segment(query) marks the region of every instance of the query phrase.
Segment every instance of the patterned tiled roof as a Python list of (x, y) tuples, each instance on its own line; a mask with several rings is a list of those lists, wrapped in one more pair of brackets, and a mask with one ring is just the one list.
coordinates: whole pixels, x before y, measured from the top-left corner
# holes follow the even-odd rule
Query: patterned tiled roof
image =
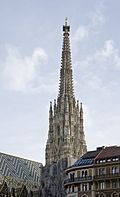
[(21, 158), (11, 155), (6, 154), (4, 153), (0, 153), (0, 175), (2, 176), (6, 176), (11, 177), (9, 176), (16, 178), (27, 181), (38, 182), (40, 181), (41, 173), (42, 164), (37, 162)]

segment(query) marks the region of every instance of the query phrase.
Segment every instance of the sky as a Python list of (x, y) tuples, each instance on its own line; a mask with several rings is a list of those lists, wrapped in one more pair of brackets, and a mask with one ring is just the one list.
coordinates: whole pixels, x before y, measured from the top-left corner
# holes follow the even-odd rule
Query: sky
[(120, 0), (60, 0), (62, 1), (54, 0), (20, 0), (0, 0), (0, 151), (6, 153), (11, 154), (40, 162), (44, 164), (45, 158), (45, 148), (48, 132), (48, 111), (50, 102), (57, 98), (59, 79), (59, 73), (61, 61), (62, 39), (62, 27), (66, 17), (71, 28), (70, 37), (72, 57), (72, 62), (74, 83), (75, 97), (83, 103), (84, 117), (84, 129), (88, 150), (92, 150), (100, 146), (119, 145), (120, 133), (120, 42), (120, 29), (119, 24), (120, 14), (119, 10), (120, 6)]

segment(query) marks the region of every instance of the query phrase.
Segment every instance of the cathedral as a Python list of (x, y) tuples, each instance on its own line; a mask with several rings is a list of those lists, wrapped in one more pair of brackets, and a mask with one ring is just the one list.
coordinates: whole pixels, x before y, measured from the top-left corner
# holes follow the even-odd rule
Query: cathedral
[(76, 100), (74, 92), (73, 77), (72, 63), (70, 45), (70, 28), (66, 18), (63, 28), (63, 41), (61, 61), (59, 87), (57, 99), (54, 100), (54, 103), (50, 102), (49, 115), (49, 122), (48, 137), (46, 145), (45, 155), (46, 163), (44, 167), (41, 163), (39, 163), (25, 159), (20, 158), (10, 155), (0, 153), (0, 196), (19, 196), (24, 197), (31, 196), (38, 197), (36, 196), (51, 197), (62, 197), (67, 196), (64, 189), (63, 182), (66, 176), (65, 173), (65, 169), (71, 165), (84, 154), (86, 153), (87, 149), (84, 132), (83, 119), (83, 110), (82, 101), (80, 104), (79, 100)]

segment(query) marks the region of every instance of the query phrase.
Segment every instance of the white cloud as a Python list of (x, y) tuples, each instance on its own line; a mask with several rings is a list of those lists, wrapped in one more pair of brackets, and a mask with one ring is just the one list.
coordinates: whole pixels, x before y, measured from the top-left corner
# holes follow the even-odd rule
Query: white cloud
[(93, 55), (87, 56), (85, 60), (79, 62), (79, 67), (85, 68), (89, 67), (90, 68), (91, 66), (95, 68), (97, 71), (98, 65), (100, 70), (100, 68), (105, 69), (107, 67), (113, 66), (112, 67), (120, 68), (120, 51), (114, 47), (114, 41), (112, 40), (108, 40), (104, 42), (104, 44), (103, 48), (100, 49), (96, 51)]
[[(46, 63), (47, 59), (47, 55), (45, 51), (41, 48), (36, 48), (33, 52), (31, 56), (27, 56), (23, 57), (22, 56), (18, 50), (17, 48), (11, 47), (7, 47), (7, 50), (8, 54), (3, 65), (2, 77), (3, 79), (4, 85), (9, 88), (16, 91), (20, 91), (24, 92), (35, 87), (36, 83), (40, 82), (40, 70), (42, 66)], [(38, 84), (39, 87), (42, 84)]]
[(90, 21), (89, 26), (92, 28), (97, 28), (104, 24), (105, 22), (105, 18), (103, 13), (105, 6), (104, 6), (102, 1), (98, 2), (95, 6), (95, 10), (90, 14), (89, 19), (90, 17)]
[(96, 91), (103, 96), (111, 96), (111, 94), (114, 94), (117, 89), (118, 91), (120, 80), (119, 81), (120, 63), (120, 52), (114, 45), (114, 41), (112, 40), (106, 40), (104, 43), (103, 47), (96, 51), (91, 55), (89, 55), (83, 60), (77, 61), (75, 64), (78, 69), (78, 73), (80, 73), (77, 77), (81, 76), (79, 77), (81, 78), (77, 80), (79, 81), (80, 79), (82, 86), (83, 84), (84, 88), (87, 91), (91, 90), (90, 89), (96, 92)]
[(88, 31), (89, 31), (87, 26), (86, 26), (80, 25), (82, 26), (79, 26), (75, 33), (74, 32), (73, 39), (72, 37), (74, 43), (83, 41), (85, 39), (88, 37)]
[(86, 41), (86, 40), (91, 34), (98, 33), (99, 28), (105, 23), (105, 18), (103, 13), (104, 7), (102, 2), (99, 2), (95, 7), (95, 11), (94, 9), (92, 13), (90, 13), (89, 18), (88, 24), (87, 25), (83, 25), (81, 24), (74, 33), (73, 36), (73, 44), (80, 43), (78, 42)]

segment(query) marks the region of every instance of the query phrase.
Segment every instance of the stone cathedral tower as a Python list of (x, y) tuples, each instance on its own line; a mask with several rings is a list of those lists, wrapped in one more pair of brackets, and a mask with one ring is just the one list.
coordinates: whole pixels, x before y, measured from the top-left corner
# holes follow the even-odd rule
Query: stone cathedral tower
[(54, 100), (54, 105), (52, 108), (52, 102), (50, 102), (49, 117), (49, 130), (47, 143), (46, 148), (46, 165), (51, 164), (58, 161), (58, 160), (68, 158), (68, 166), (75, 158), (75, 160), (85, 153), (87, 149), (86, 148), (86, 144), (84, 135), (83, 124), (83, 115), (82, 102), (79, 107), (79, 101), (76, 102), (75, 95), (74, 97), (73, 78), (71, 60), (70, 41), (69, 37), (70, 27), (67, 23), (67, 19), (64, 26), (63, 27), (63, 41), (62, 56), (61, 60), (60, 79), (59, 91), (58, 95), (57, 100), (58, 101)]
[[(54, 192), (51, 196), (64, 196), (63, 191), (62, 184), (64, 177), (64, 169), (70, 165), (82, 155), (87, 151), (84, 133), (83, 122), (83, 113), (82, 102), (79, 107), (79, 101), (76, 101), (74, 93), (73, 82), (73, 75), (71, 59), (70, 42), (69, 34), (70, 32), (70, 27), (67, 23), (67, 18), (63, 27), (63, 42), (62, 53), (60, 73), (60, 78), (59, 91), (58, 95), (57, 100), (54, 100), (53, 106), (51, 101), (50, 103), (49, 116), (49, 125), (48, 138), (46, 146), (46, 168), (48, 172), (52, 175), (51, 171), (49, 167), (54, 166), (52, 182), (47, 183), (47, 187), (52, 188), (52, 194), (55, 187), (59, 193)], [(55, 183), (53, 179), (57, 176)], [(53, 185), (53, 182), (57, 185)], [(56, 168), (54, 167), (56, 163)], [(46, 181), (49, 179), (48, 177)], [(47, 194), (46, 196), (50, 195)]]

